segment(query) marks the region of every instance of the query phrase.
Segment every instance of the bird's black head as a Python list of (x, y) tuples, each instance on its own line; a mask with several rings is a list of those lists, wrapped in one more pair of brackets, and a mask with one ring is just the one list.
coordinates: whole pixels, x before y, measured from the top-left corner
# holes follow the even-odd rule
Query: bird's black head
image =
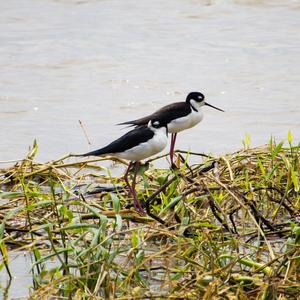
[(186, 102), (190, 103), (192, 99), (198, 103), (204, 102), (203, 103), (204, 105), (205, 96), (200, 92), (192, 92), (187, 95)]
[(193, 92), (189, 93), (186, 99), (186, 102), (190, 104), (193, 109), (197, 111), (198, 106), (199, 108), (205, 105), (213, 108), (220, 111), (224, 112), (223, 110), (212, 105), (206, 102), (205, 101), (205, 97), (202, 93), (198, 92)]

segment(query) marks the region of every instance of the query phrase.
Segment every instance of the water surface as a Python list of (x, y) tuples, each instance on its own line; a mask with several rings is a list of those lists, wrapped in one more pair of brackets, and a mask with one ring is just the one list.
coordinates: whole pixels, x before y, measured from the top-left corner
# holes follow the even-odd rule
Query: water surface
[(225, 109), (225, 114), (205, 107), (205, 118), (200, 125), (180, 135), (178, 139), (178, 148), (201, 152), (222, 153), (238, 149), (247, 131), (254, 145), (265, 143), (272, 134), (279, 140), (285, 138), (289, 129), (294, 133), (294, 137), (299, 140), (300, 118), (299, 90), (300, 48), (300, 1), (197, 1), (193, 0), (145, 1), (120, 0), (100, 1), (58, 1), (11, 0), (0, 2), (0, 118), (1, 122), (0, 139), (0, 160), (22, 158), (35, 137), (39, 142), (39, 160), (54, 159), (67, 152), (81, 152), (89, 149), (78, 121), (82, 120), (92, 142), (91, 148), (101, 147), (123, 133), (115, 123), (142, 116), (169, 102), (184, 100), (188, 91), (199, 90), (205, 93), (208, 102)]

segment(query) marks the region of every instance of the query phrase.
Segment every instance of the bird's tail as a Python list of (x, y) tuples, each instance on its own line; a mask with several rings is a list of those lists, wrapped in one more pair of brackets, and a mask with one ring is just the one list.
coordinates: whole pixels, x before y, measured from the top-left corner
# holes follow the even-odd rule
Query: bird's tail
[(95, 156), (100, 156), (106, 154), (105, 150), (101, 149), (97, 149), (99, 150), (96, 150), (89, 152), (81, 154), (72, 154), (72, 156), (76, 157), (80, 157)]
[(128, 127), (134, 126), (138, 126), (147, 125), (150, 120), (151, 120), (152, 116), (153, 115), (148, 115), (148, 116), (138, 119), (124, 122), (116, 124), (119, 125), (128, 125)]
[(133, 121), (129, 121), (116, 124), (117, 125), (128, 125), (128, 127), (136, 126), (135, 122), (136, 122), (134, 119)]

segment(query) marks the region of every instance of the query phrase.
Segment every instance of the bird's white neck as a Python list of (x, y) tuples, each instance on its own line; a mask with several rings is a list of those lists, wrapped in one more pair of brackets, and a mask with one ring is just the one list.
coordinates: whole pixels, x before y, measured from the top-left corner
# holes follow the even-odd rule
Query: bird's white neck
[(202, 105), (201, 105), (196, 101), (192, 99), (193, 100), (189, 100), (191, 101), (189, 102), (193, 110), (198, 111), (200, 110)]

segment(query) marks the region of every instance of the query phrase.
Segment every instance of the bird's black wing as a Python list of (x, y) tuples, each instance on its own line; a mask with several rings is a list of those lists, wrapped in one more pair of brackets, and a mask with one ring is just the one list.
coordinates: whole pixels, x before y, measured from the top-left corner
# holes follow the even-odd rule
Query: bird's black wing
[(140, 126), (136, 128), (135, 128), (111, 143), (105, 147), (104, 147), (100, 149), (83, 154), (82, 156), (97, 156), (107, 154), (112, 154), (116, 153), (123, 152), (136, 146), (142, 143), (146, 142), (154, 136), (154, 132), (149, 128), (146, 126)]
[(139, 119), (134, 120), (121, 123), (117, 124), (120, 125), (129, 125), (133, 126), (146, 125), (151, 120), (157, 119), (158, 120), (163, 120), (167, 123), (168, 123), (175, 119), (188, 115), (191, 111), (190, 105), (185, 102), (176, 102), (165, 106), (161, 108), (152, 114)]

